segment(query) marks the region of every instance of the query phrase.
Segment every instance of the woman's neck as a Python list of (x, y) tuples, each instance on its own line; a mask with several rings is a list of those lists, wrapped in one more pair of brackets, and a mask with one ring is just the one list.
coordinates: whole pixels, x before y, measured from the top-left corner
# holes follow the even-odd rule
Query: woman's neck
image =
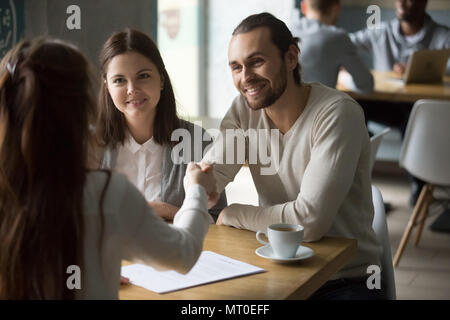
[(154, 116), (150, 118), (152, 119), (139, 119), (135, 121), (127, 121), (127, 125), (129, 132), (134, 139), (138, 144), (143, 144), (147, 141), (153, 137), (154, 120)]

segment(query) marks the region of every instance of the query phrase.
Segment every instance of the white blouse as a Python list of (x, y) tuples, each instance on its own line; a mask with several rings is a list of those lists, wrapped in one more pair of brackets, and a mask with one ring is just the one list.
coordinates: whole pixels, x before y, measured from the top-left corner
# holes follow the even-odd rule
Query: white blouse
[(161, 201), (161, 186), (162, 172), (163, 146), (162, 146), (154, 141), (153, 137), (147, 141), (142, 145), (136, 142), (134, 138), (129, 133), (123, 145), (119, 147), (115, 171), (126, 175), (130, 182), (134, 184), (138, 190), (142, 193), (147, 201)]
[(77, 290), (76, 295), (77, 299), (118, 299), (121, 263), (122, 259), (133, 261), (140, 261), (158, 269), (170, 269), (182, 273), (187, 273), (195, 264), (202, 250), (204, 237), (212, 220), (207, 210), (207, 197), (204, 188), (199, 185), (193, 185), (186, 190), (186, 196), (183, 204), (175, 217), (173, 225), (169, 225), (162, 219), (156, 216), (142, 195), (123, 175), (112, 173), (103, 202), (103, 229), (99, 211), (99, 200), (105, 185), (107, 175), (103, 172), (93, 172), (88, 174), (84, 192), (84, 201), (83, 216), (85, 228), (84, 233), (84, 266), (81, 266), (81, 289)]

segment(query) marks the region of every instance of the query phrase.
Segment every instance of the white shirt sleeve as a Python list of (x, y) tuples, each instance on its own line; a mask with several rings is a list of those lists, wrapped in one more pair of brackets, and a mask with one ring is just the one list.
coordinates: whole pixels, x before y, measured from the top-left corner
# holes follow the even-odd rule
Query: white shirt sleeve
[(207, 197), (204, 188), (199, 185), (192, 185), (186, 192), (186, 196), (183, 204), (176, 216), (173, 225), (169, 225), (161, 218), (156, 216), (139, 191), (132, 185), (128, 183), (121, 206), (118, 210), (118, 228), (123, 241), (123, 252), (126, 260), (139, 260), (158, 269), (168, 269), (183, 273), (187, 273), (195, 264), (202, 250), (204, 237), (212, 220), (207, 210)]

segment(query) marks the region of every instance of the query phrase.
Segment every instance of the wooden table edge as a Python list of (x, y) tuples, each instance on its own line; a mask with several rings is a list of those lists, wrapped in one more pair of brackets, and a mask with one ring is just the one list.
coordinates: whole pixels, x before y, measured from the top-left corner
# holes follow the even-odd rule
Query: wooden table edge
[(315, 284), (320, 283), (319, 288), (331, 278), (336, 272), (328, 271), (329, 269), (340, 270), (347, 264), (350, 258), (356, 254), (357, 248), (357, 240), (353, 239), (347, 239), (352, 241), (351, 245), (346, 248), (331, 262), (332, 268), (328, 268), (325, 270), (319, 272), (313, 276), (300, 288), (290, 294), (285, 300), (304, 300), (309, 298), (318, 288), (315, 287)]

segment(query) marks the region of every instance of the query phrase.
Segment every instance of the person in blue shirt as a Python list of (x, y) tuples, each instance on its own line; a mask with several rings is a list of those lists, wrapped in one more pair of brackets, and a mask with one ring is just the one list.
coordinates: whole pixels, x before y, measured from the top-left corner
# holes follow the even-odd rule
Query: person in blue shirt
[[(373, 57), (374, 70), (393, 71), (399, 74), (404, 74), (409, 56), (415, 51), (423, 49), (450, 49), (450, 31), (449, 27), (436, 23), (426, 12), (427, 0), (396, 0), (396, 18), (390, 21), (380, 23), (376, 28), (366, 29), (350, 34), (351, 41), (361, 50), (371, 53)], [(367, 101), (361, 102), (366, 117), (366, 121), (370, 120), (393, 127), (398, 128), (403, 137), (413, 104), (404, 104), (398, 103), (394, 105), (388, 102), (379, 103)], [(416, 203), (424, 182), (411, 176), (412, 184), (410, 203), (413, 207)], [(447, 67), (447, 75), (450, 70), (450, 63)]]

